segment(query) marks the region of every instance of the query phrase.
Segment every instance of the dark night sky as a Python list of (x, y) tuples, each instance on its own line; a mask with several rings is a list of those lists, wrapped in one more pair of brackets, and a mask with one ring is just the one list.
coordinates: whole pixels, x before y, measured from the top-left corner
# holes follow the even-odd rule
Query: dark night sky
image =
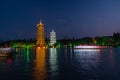
[(120, 32), (120, 0), (0, 0), (0, 40), (9, 40), (18, 39), (31, 38), (35, 38), (36, 36), (36, 31), (37, 27), (36, 26), (39, 22), (41, 18), (45, 26), (45, 29), (46, 37), (50, 38), (49, 37), (49, 32), (53, 29), (55, 30), (57, 34), (57, 38), (59, 39), (64, 37), (69, 38), (80, 38), (90, 36), (88, 37), (101, 36), (108, 36), (113, 34), (113, 32)]

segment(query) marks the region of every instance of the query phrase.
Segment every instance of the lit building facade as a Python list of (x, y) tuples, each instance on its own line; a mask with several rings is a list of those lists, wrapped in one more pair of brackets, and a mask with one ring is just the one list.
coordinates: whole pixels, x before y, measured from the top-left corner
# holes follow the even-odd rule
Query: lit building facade
[(56, 42), (56, 31), (55, 33), (53, 29), (51, 33), (50, 31), (50, 46), (53, 46)]
[(37, 24), (38, 29), (37, 30), (37, 41), (36, 45), (40, 47), (45, 47), (45, 37), (44, 28), (44, 24), (42, 22), (41, 20), (39, 24)]

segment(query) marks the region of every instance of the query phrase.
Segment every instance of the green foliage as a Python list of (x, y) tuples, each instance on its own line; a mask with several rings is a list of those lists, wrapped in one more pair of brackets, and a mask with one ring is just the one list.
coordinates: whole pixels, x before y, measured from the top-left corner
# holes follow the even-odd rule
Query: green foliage
[[(99, 36), (95, 37), (87, 37), (76, 39), (75, 38), (71, 39), (65, 39), (57, 40), (57, 43), (53, 46), (58, 47), (60, 47), (58, 48), (65, 46), (72, 47), (76, 45), (98, 45), (103, 46), (116, 47), (120, 47), (120, 33), (116, 32), (118, 33), (113, 33), (113, 36), (107, 36), (97, 37)], [(0, 43), (0, 47), (4, 46), (8, 45), (6, 46), (17, 47), (35, 47), (36, 41), (37, 40), (31, 39), (24, 39), (22, 40), (15, 40), (3, 42)], [(50, 46), (50, 42), (49, 39), (44, 40), (46, 41), (46, 46), (49, 47)]]

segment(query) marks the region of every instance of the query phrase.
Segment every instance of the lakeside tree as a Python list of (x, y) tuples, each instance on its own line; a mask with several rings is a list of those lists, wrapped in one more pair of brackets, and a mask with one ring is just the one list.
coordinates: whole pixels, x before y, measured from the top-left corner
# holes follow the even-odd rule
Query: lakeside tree
[[(93, 37), (89, 37), (79, 38), (67, 39), (64, 38), (56, 41), (58, 42), (54, 45), (57, 46), (62, 46), (60, 47), (65, 46), (72, 46), (73, 47), (75, 45), (98, 45), (103, 46), (116, 47), (120, 47), (120, 33), (117, 32), (116, 34), (114, 31), (113, 36), (105, 36), (99, 37), (100, 36)], [(12, 47), (14, 46), (15, 47), (19, 47), (23, 46), (21, 47), (29, 45), (30, 46), (35, 46), (36, 42), (36, 39), (34, 39), (30, 38), (32, 39), (28, 39), (18, 40), (20, 39), (16, 40), (11, 40), (3, 42), (0, 43), (0, 45), (1, 47), (7, 44), (8, 45)], [(49, 46), (50, 40), (46, 38), (46, 40), (45, 41), (47, 46)]]

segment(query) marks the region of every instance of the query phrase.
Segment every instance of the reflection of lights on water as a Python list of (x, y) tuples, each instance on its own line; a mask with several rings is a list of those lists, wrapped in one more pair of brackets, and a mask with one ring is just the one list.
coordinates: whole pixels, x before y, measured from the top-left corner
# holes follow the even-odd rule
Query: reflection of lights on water
[(49, 55), (50, 67), (51, 71), (53, 71), (57, 70), (57, 55), (56, 48), (50, 48), (50, 57)]
[(10, 58), (8, 58), (8, 64), (12, 64), (12, 59)]
[(101, 50), (99, 49), (74, 49), (74, 52), (99, 52)]
[(50, 58), (52, 59), (57, 57), (56, 50), (56, 48), (50, 48)]
[(56, 48), (50, 48), (49, 51), (49, 64), (48, 71), (50, 74), (49, 75), (49, 79), (52, 80), (56, 80), (57, 76), (59, 72), (58, 71), (58, 66), (57, 53)]
[(73, 61), (74, 59), (74, 63), (73, 63), (75, 67), (76, 65), (75, 69), (76, 67), (79, 72), (79, 69), (83, 70), (83, 74), (86, 69), (86, 71), (91, 70), (92, 72), (94, 66), (94, 70), (95, 68), (99, 63), (100, 58), (99, 60), (100, 56), (99, 52), (100, 54), (100, 49), (74, 49), (74, 54), (73, 59), (74, 57)]
[(30, 62), (30, 49), (28, 47), (26, 53), (27, 62)]
[(82, 58), (83, 57), (87, 59), (88, 58), (96, 58), (96, 57), (100, 51), (100, 49), (74, 49), (74, 53), (76, 54), (73, 54), (77, 57)]
[(98, 49), (105, 48), (109, 48), (107, 46), (103, 46), (91, 45), (80, 45), (78, 46), (74, 46), (75, 49)]
[(40, 47), (36, 47), (39, 49), (46, 49), (46, 47), (44, 46)]
[(101, 46), (97, 46), (87, 45), (81, 45), (79, 46), (74, 46), (74, 48), (103, 48)]
[(73, 51), (72, 47), (71, 49), (70, 47), (70, 53), (74, 52)]
[(46, 76), (46, 49), (44, 49), (40, 48), (42, 49), (36, 48), (36, 55), (34, 67), (34, 73), (33, 71), (34, 80), (45, 80)]

